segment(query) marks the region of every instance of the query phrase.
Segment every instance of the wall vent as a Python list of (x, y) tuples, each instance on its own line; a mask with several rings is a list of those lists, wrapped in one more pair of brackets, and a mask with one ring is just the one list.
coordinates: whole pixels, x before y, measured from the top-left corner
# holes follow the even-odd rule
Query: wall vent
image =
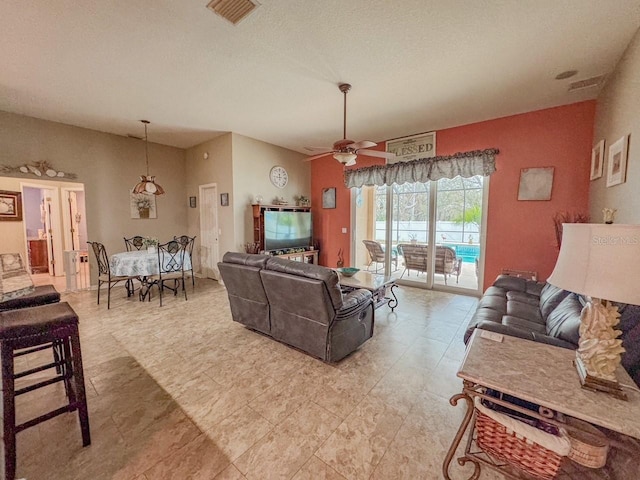
[(207, 6), (207, 8), (219, 15), (233, 24), (236, 25), (243, 19), (259, 6), (258, 2), (250, 0), (211, 0)]
[(587, 88), (596, 87), (602, 84), (606, 75), (600, 75), (594, 77), (570, 83), (568, 90), (569, 92), (583, 89)]

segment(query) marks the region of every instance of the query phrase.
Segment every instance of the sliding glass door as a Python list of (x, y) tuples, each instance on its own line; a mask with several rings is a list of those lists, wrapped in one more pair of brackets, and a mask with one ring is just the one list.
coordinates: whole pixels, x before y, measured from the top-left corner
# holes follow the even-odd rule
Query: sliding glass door
[[(356, 266), (395, 277), (399, 282), (429, 288), (435, 286), (448, 289), (480, 290), (479, 280), (483, 257), (483, 216), (488, 179), (479, 175), (469, 178), (458, 177), (429, 182), (355, 189), (354, 226), (354, 247)], [(378, 243), (384, 252), (383, 261), (373, 261), (374, 256), (368, 249), (372, 241)]]

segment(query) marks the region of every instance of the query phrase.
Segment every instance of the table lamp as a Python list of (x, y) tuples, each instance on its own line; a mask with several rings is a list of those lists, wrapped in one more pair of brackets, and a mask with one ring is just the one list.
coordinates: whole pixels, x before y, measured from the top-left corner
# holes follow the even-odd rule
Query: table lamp
[(607, 392), (619, 398), (626, 399), (616, 379), (615, 371), (621, 363), (622, 340), (618, 338), (622, 332), (613, 328), (618, 325), (620, 314), (610, 301), (640, 305), (640, 225), (604, 224), (563, 224), (563, 232), (560, 252), (553, 272), (547, 281), (559, 288), (590, 297), (581, 314), (580, 337), (575, 363), (583, 387)]

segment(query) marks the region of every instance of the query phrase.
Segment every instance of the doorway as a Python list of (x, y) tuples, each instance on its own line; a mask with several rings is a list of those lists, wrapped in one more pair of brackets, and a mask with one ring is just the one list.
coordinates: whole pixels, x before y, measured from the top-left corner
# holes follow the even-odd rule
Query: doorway
[(217, 264), (219, 261), (219, 236), (218, 221), (217, 200), (218, 196), (217, 191), (217, 184), (213, 183), (199, 186), (200, 210), (200, 231), (201, 235), (200, 248), (200, 269), (201, 273), (204, 277), (218, 280), (219, 276), (217, 268)]
[(72, 186), (56, 182), (38, 183), (20, 182), (23, 197), (24, 239), (26, 247), (28, 267), (35, 285), (53, 283), (59, 291), (69, 290), (69, 279), (77, 279), (74, 289), (88, 287), (88, 263), (86, 263), (86, 244), (87, 238), (84, 188), (82, 184)]

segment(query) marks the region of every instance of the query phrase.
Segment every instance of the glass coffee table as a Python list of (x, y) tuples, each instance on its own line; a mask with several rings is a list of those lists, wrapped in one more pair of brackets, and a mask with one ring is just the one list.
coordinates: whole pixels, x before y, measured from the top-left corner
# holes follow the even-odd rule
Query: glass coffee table
[(389, 276), (380, 275), (364, 271), (360, 271), (349, 278), (338, 272), (341, 287), (343, 291), (351, 291), (357, 289), (365, 289), (371, 291), (373, 295), (374, 307), (377, 308), (387, 304), (393, 313), (398, 304), (398, 300), (393, 290), (398, 286), (395, 282), (395, 279)]

